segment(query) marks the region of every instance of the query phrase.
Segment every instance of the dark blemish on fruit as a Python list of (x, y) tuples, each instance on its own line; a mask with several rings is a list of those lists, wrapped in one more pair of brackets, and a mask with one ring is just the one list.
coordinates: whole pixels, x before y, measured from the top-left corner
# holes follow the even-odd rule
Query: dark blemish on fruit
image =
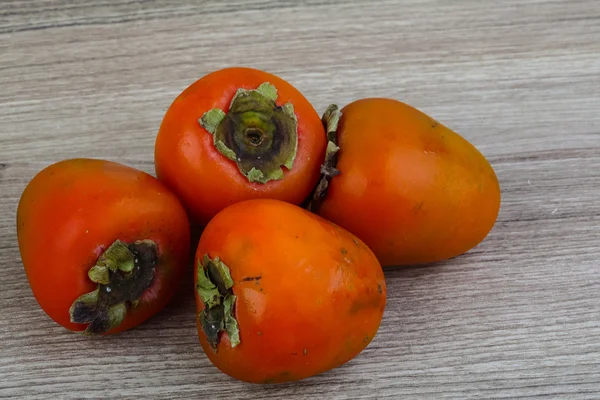
[(379, 294), (382, 294), (383, 293), (381, 284), (377, 284), (377, 289)]
[(366, 335), (364, 339), (363, 340), (364, 343), (368, 343), (369, 341), (369, 335)]
[(343, 255), (347, 255), (348, 251), (347, 249), (342, 247), (340, 250), (341, 254)]
[(291, 353), (293, 356), (297, 356), (298, 354), (298, 352), (293, 352)]
[(241, 279), (241, 282), (253, 281), (257, 281), (257, 284), (259, 280), (263, 278), (262, 277), (261, 275), (258, 276), (254, 276), (246, 277)]
[(259, 331), (257, 334), (260, 336), (264, 335), (263, 334), (263, 333)]

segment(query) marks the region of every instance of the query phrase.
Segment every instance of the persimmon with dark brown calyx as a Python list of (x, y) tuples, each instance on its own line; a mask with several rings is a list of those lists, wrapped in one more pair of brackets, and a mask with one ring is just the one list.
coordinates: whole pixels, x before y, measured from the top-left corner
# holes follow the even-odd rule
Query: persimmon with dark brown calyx
[(332, 105), (323, 116), (328, 132), (329, 141), (323, 177), (317, 188), (309, 208), (316, 213), (357, 235), (374, 251), (382, 265), (389, 266), (430, 263), (455, 257), (475, 247), (488, 235), (498, 216), (501, 197), (498, 179), (490, 163), (472, 144), (453, 131), (422, 112), (404, 103), (392, 99), (370, 98), (352, 102), (341, 110)]
[(46, 314), (59, 324), (70, 330), (91, 335), (102, 335), (120, 332), (136, 326), (163, 309), (177, 289), (187, 267), (190, 248), (190, 231), (188, 219), (182, 204), (160, 181), (145, 172), (113, 162), (90, 159), (71, 159), (52, 164), (37, 174), (29, 183), (22, 194), (17, 210), (17, 234), (23, 265), (34, 296)]
[(239, 201), (256, 198), (273, 198), (299, 205), (308, 198), (320, 177), (320, 167), (325, 153), (326, 137), (318, 113), (301, 93), (286, 81), (272, 74), (255, 69), (235, 67), (215, 71), (199, 79), (180, 94), (166, 112), (157, 135), (155, 147), (156, 175), (171, 188), (186, 206), (195, 222), (204, 225), (218, 212), (227, 206)]

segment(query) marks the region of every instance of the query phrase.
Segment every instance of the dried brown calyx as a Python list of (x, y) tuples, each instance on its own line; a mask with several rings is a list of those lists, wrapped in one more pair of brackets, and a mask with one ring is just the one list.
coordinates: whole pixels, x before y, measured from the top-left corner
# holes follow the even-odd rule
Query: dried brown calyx
[(339, 151), (337, 136), (337, 131), (340, 119), (342, 114), (337, 105), (333, 104), (327, 108), (322, 117), (322, 122), (325, 127), (328, 141), (324, 163), (321, 166), (321, 179), (313, 193), (312, 198), (307, 208), (312, 211), (317, 211), (326, 195), (331, 179), (341, 173), (337, 168), (338, 151)]

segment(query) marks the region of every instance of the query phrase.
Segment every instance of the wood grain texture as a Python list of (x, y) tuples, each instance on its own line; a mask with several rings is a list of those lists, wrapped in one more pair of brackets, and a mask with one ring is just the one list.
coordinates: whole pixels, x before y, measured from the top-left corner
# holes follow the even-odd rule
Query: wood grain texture
[[(547, 0), (483, 2), (476, 0), (281, 1), (175, 2), (164, 0), (36, 1), (4, 0), (0, 3), (0, 358), (0, 398), (133, 398), (294, 399), (539, 398), (600, 399), (600, 8), (595, 0)], [(64, 331), (43, 313), (32, 296), (20, 260), (15, 231), (15, 211), (21, 191), (37, 171), (60, 159), (82, 156), (112, 159), (153, 173), (153, 142), (163, 114), (177, 94), (201, 75), (229, 65), (253, 66), (278, 74), (298, 87), (321, 113), (331, 101), (342, 105), (360, 97), (394, 97), (420, 108), (466, 137), (490, 159), (500, 178), (503, 195), (501, 214), (493, 231), (481, 245), (459, 258), (432, 266), (387, 270), (389, 302), (379, 334), (366, 350), (343, 367), (299, 383), (263, 387), (239, 383), (218, 372), (203, 355), (196, 336), (192, 286), (185, 281), (177, 297), (164, 311), (140, 327), (114, 337), (92, 340)]]

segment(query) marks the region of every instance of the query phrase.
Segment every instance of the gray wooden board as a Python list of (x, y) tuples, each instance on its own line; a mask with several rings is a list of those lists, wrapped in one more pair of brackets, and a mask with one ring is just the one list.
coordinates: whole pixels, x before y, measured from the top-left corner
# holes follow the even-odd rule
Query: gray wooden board
[[(339, 1), (328, 0), (195, 2), (88, 0), (78, 2), (3, 0), (0, 4), (0, 368), (0, 397), (29, 398), (287, 398), (308, 399), (391, 398), (555, 398), (596, 399), (600, 397), (600, 8), (597, 0), (561, 1), (542, 0), (485, 2), (477, 0)], [(135, 329), (109, 338), (90, 340), (58, 327), (41, 311), (31, 293), (21, 263), (15, 234), (15, 212), (20, 193), (35, 173), (51, 163), (70, 157), (103, 157), (153, 173), (153, 142), (163, 114), (176, 95), (194, 80), (213, 70), (236, 64), (264, 69), (283, 77), (299, 88), (321, 113), (331, 101), (343, 105), (357, 98), (380, 96), (395, 98), (416, 106), (463, 135), (486, 155), (498, 173), (503, 195), (501, 212), (495, 228), (483, 243), (462, 257), (431, 266), (387, 270), (388, 304), (380, 331), (366, 350), (343, 367), (299, 383), (260, 387), (237, 382), (216, 370), (201, 351), (196, 334), (193, 290), (187, 281), (165, 311)]]

